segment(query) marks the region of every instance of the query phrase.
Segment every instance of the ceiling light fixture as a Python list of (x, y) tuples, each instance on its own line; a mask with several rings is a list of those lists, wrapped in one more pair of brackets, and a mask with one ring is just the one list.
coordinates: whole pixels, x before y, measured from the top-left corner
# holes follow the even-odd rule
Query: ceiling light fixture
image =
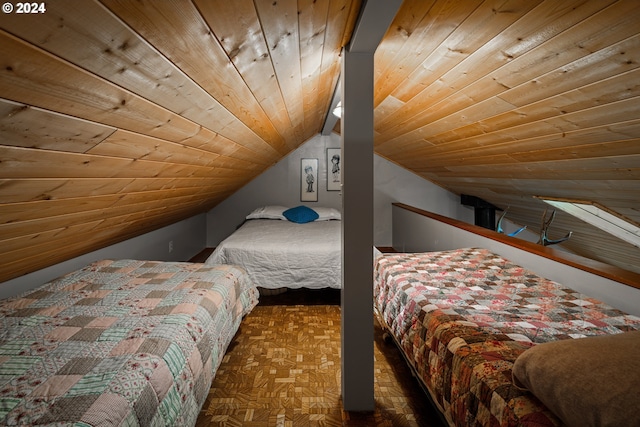
[(341, 118), (342, 116), (342, 110), (341, 101), (339, 101), (334, 109), (333, 108), (332, 114), (336, 117)]

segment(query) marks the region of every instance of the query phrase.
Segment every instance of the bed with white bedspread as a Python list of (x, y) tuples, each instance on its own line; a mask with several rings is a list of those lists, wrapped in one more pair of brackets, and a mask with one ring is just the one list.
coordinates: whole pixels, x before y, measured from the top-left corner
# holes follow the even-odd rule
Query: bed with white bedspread
[(233, 264), (242, 266), (248, 273), (254, 284), (260, 288), (272, 290), (284, 288), (301, 289), (341, 288), (341, 224), (339, 212), (333, 209), (313, 208), (319, 214), (317, 219), (304, 222), (295, 222), (282, 217), (282, 212), (287, 212), (285, 207), (264, 207), (258, 209), (248, 216), (246, 222), (231, 235), (221, 242), (207, 260), (205, 264)]

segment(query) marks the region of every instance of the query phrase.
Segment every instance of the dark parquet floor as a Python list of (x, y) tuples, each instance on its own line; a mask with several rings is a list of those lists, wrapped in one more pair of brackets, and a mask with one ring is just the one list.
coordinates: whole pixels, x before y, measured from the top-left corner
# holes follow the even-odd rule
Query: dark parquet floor
[(341, 385), (340, 291), (290, 290), (278, 295), (262, 296), (259, 304), (243, 321), (225, 356), (213, 382), (210, 392), (197, 421), (197, 427), (224, 426), (284, 427), (303, 426), (411, 426), (444, 427), (442, 422), (408, 368), (393, 342), (384, 342), (382, 329), (373, 317), (375, 338), (374, 354), (375, 362), (375, 411), (370, 413), (351, 413), (343, 410), (340, 392)]

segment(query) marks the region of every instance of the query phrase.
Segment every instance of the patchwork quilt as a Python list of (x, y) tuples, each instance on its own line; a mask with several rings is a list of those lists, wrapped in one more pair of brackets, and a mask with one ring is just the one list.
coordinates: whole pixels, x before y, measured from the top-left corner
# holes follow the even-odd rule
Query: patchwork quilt
[(213, 266), (189, 263), (122, 260), (104, 260), (62, 277), (22, 296), (0, 301), (0, 425), (62, 426), (185, 426), (194, 425), (220, 362), (243, 317), (257, 304), (258, 293), (243, 269), (230, 265)]
[(601, 302), (539, 276), (485, 249), (465, 248), (456, 250), (426, 253), (383, 254), (378, 257), (375, 264), (374, 295), (376, 309), (450, 424), (458, 426), (528, 426), (561, 425), (560, 421), (531, 394), (514, 386), (511, 373), (512, 364), (520, 354), (537, 343), (590, 336), (611, 334), (640, 329), (640, 318), (626, 314)]

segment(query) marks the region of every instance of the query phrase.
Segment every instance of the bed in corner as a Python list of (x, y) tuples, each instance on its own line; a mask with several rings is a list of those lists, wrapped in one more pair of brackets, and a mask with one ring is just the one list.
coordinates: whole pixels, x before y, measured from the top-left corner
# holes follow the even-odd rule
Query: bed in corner
[(341, 217), (339, 211), (331, 208), (309, 208), (302, 206), (288, 209), (280, 206), (265, 206), (257, 209), (247, 216), (245, 222), (231, 235), (221, 242), (205, 262), (210, 265), (223, 264), (236, 264), (245, 268), (251, 279), (262, 290), (271, 291), (302, 288), (316, 289), (341, 287)]
[(212, 266), (190, 263), (125, 260), (103, 260), (50, 282), (21, 296), (0, 301), (0, 425), (97, 426), (193, 426), (222, 358), (242, 319), (258, 302), (257, 290), (243, 270), (235, 266)]
[(477, 426), (640, 425), (640, 397), (637, 386), (640, 382), (640, 362), (637, 355), (640, 350), (640, 318), (622, 312), (552, 281), (543, 278), (485, 249), (465, 248), (455, 250), (425, 253), (377, 254), (374, 267), (374, 306), (380, 320), (394, 338), (409, 364), (448, 424), (452, 426)]

